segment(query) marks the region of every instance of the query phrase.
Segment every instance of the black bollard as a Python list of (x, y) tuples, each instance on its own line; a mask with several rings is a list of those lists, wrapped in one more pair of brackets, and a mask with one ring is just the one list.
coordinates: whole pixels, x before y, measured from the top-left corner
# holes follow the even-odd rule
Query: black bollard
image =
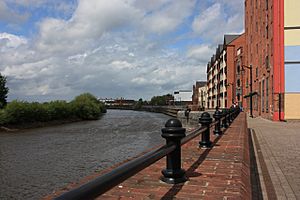
[(235, 107), (234, 110), (234, 114), (233, 118), (235, 119), (238, 115), (238, 107)]
[(221, 124), (222, 112), (221, 112), (218, 110), (216, 110), (213, 116), (216, 122), (215, 127), (214, 134), (217, 135), (221, 135), (222, 133), (221, 128)]
[(184, 182), (188, 179), (187, 178), (183, 169), (181, 169), (181, 140), (184, 136), (185, 138), (185, 133), (186, 129), (181, 127), (182, 126), (181, 122), (177, 119), (171, 119), (166, 122), (165, 126), (166, 127), (162, 129), (162, 137), (166, 139), (166, 143), (168, 144), (172, 143), (176, 144), (176, 148), (174, 151), (167, 155), (167, 164), (166, 169), (162, 170), (163, 177), (162, 175), (161, 179), (162, 181), (167, 183), (170, 184), (175, 184), (179, 183)]
[(201, 138), (203, 139), (199, 142), (200, 147), (203, 148), (211, 148), (212, 144), (212, 142), (210, 140), (210, 125), (212, 122), (212, 118), (211, 118), (209, 113), (208, 112), (204, 112), (199, 119), (199, 123), (202, 125), (200, 126), (207, 127), (207, 129), (204, 133), (203, 131)]
[(227, 114), (227, 110), (225, 109), (222, 110), (222, 115), (223, 119), (222, 126), (224, 128), (228, 128), (227, 117), (226, 118)]
[(231, 123), (231, 112), (230, 108), (227, 108), (227, 115), (226, 119), (227, 117), (227, 123), (229, 127)]
[(231, 109), (231, 122), (233, 122), (235, 118), (235, 108), (233, 106)]

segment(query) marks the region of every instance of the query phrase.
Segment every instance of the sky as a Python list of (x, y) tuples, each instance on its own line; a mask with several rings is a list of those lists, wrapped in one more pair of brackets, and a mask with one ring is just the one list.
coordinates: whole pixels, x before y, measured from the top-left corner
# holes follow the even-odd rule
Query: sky
[(81, 93), (89, 92), (100, 98), (106, 98), (149, 99), (154, 96), (172, 93), (177, 90), (191, 90), (197, 80), (206, 80), (206, 65), (219, 43), (223, 43), (223, 34), (231, 34), (242, 33), (244, 29), (244, 0), (0, 0), (0, 72), (7, 77), (7, 85), (9, 89), (8, 101), (15, 99), (29, 101), (70, 100)]

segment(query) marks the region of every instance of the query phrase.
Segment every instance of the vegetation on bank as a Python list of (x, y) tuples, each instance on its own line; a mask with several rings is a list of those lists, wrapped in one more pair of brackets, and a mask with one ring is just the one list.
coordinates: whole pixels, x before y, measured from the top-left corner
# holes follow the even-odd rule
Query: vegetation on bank
[(174, 96), (170, 94), (165, 94), (167, 95), (159, 96), (155, 96), (151, 98), (150, 105), (162, 106), (169, 105), (174, 101)]
[(99, 118), (101, 114), (106, 112), (106, 108), (102, 102), (98, 101), (96, 97), (88, 93), (84, 93), (74, 98), (71, 102), (61, 101), (54, 101), (42, 103), (35, 102), (31, 103), (25, 101), (21, 101), (15, 100), (7, 104), (4, 108), (0, 110), (0, 125), (13, 124), (19, 124), (41, 122), (48, 122), (58, 120), (94, 120)]
[(6, 86), (7, 78), (0, 73), (0, 109), (4, 108), (6, 106), (7, 102), (7, 97), (9, 90), (10, 89)]

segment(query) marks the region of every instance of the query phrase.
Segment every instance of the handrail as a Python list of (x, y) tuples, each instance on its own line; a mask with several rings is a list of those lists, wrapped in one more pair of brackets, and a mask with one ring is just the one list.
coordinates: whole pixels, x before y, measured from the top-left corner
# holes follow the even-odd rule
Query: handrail
[(201, 127), (197, 129), (188, 134), (188, 135), (181, 140), (181, 145), (183, 145), (190, 141), (191, 140), (195, 138), (208, 129), (206, 128), (208, 127)]
[[(186, 181), (185, 171), (181, 169), (181, 146), (190, 141), (201, 134), (202, 134), (202, 139), (199, 143), (200, 147), (211, 148), (212, 144), (209, 138), (211, 126), (215, 126), (215, 134), (221, 134), (220, 128), (222, 123), (223, 125), (232, 122), (235, 117), (239, 114), (239, 109), (234, 108), (230, 110), (222, 113), (217, 110), (214, 115), (215, 121), (213, 122), (208, 112), (203, 113), (199, 119), (201, 127), (193, 131), (187, 136), (185, 134), (185, 130), (182, 126), (181, 122), (177, 119), (172, 119), (168, 120), (165, 126), (162, 130), (162, 135), (166, 140), (167, 144), (162, 146), (124, 164), (107, 173), (102, 175), (91, 181), (59, 196), (54, 199), (57, 200), (69, 200), (92, 199), (104, 193), (122, 182), (137, 173), (164, 157), (167, 156), (167, 168), (161, 172), (163, 173), (162, 181), (173, 184)], [(174, 173), (177, 176), (173, 176)]]
[(154, 150), (140, 157), (126, 163), (105, 174), (102, 175), (91, 181), (83, 185), (68, 192), (54, 199), (59, 200), (66, 200), (68, 199), (73, 200), (88, 199), (92, 199), (104, 193), (115, 186), (142, 170), (149, 166), (158, 160), (162, 158), (171, 152), (176, 148), (175, 144), (165, 145), (156, 150)]

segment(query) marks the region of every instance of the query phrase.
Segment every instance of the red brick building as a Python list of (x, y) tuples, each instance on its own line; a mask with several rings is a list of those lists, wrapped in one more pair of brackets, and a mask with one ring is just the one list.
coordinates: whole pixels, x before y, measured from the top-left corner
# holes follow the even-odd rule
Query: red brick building
[(243, 98), (244, 93), (244, 71), (242, 67), (244, 66), (245, 62), (244, 54), (245, 38), (245, 34), (241, 34), (240, 36), (236, 38), (228, 44), (226, 45), (227, 53), (227, 58), (228, 72), (227, 79), (231, 82), (227, 82), (227, 86), (228, 98), (231, 103), (230, 107), (233, 103), (240, 105), (239, 106), (243, 107), (245, 106)]
[(241, 66), (244, 65), (244, 53), (245, 35), (243, 34), (241, 35), (225, 35), (223, 44), (217, 46), (216, 53), (212, 56), (210, 61), (207, 66), (207, 76), (208, 98), (208, 108), (214, 108), (217, 106), (221, 108), (227, 108), (238, 102), (239, 106), (243, 106), (243, 99), (242, 97), (244, 92), (243, 89), (242, 73)]
[[(245, 24), (246, 46), (246, 65), (249, 69), (246, 69), (246, 86), (252, 85), (252, 91), (250, 87), (245, 88), (248, 94), (247, 98), (247, 110), (250, 110), (250, 105), (251, 91), (252, 93), (253, 109), (253, 115), (257, 116), (259, 115), (263, 117), (275, 120), (279, 120), (284, 118), (283, 107), (284, 80), (283, 63), (283, 44), (280, 42), (282, 35), (279, 29), (283, 25), (279, 15), (283, 10), (279, 9), (279, 0), (259, 0), (255, 1), (249, 0), (245, 0)], [(252, 70), (252, 81), (250, 76)]]

